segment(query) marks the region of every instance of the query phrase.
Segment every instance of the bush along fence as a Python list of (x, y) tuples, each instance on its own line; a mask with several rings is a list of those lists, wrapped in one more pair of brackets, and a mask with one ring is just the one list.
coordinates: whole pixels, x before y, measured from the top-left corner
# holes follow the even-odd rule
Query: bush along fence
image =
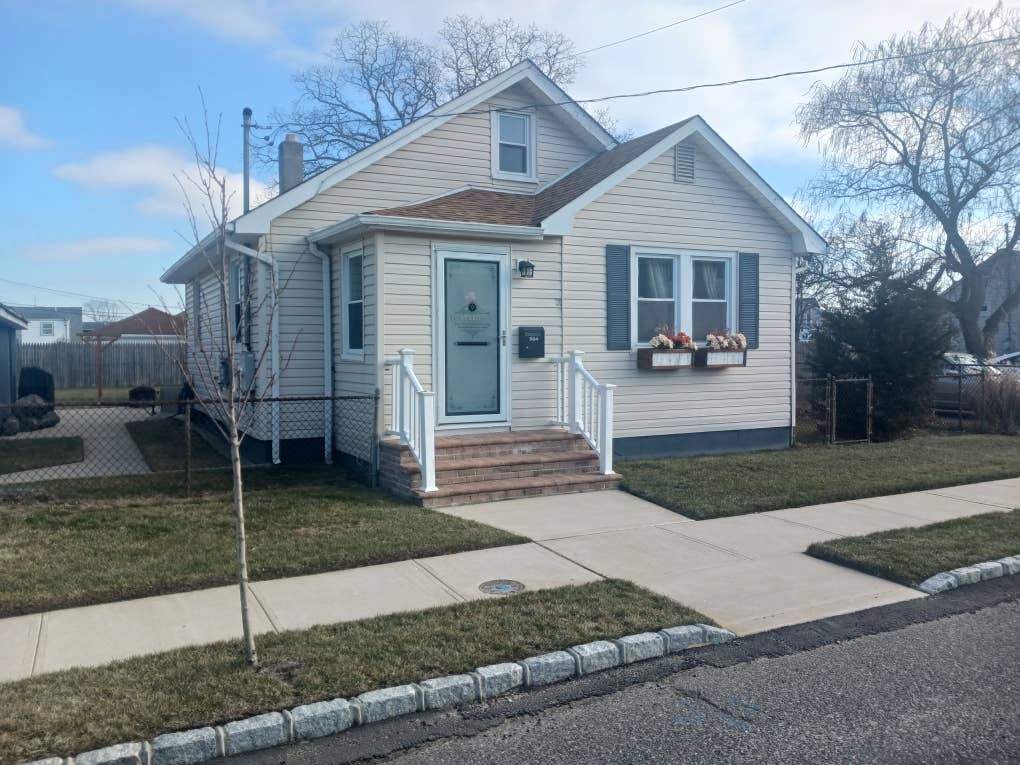
[[(199, 471), (227, 470), (230, 466), (228, 447), (215, 422), (220, 402), (196, 400), (160, 400), (152, 390), (132, 401), (112, 404), (52, 402), (35, 395), (7, 408), (0, 422), (0, 488), (54, 480), (143, 475), (157, 473), (179, 473), (185, 492), (190, 493), (193, 477)], [(341, 396), (337, 397), (295, 397), (264, 399), (245, 404), (243, 456), (246, 466), (339, 462), (352, 474), (373, 485), (377, 470), (377, 396)]]
[[(105, 346), (102, 352), (102, 385), (109, 387), (129, 387), (137, 385), (179, 385), (182, 375), (179, 360), (184, 358), (185, 343), (126, 342), (122, 341)], [(52, 373), (56, 388), (72, 388), (95, 387), (98, 381), (96, 348), (94, 344), (81, 342), (19, 344), (17, 351), (17, 368), (38, 367)]]
[(799, 442), (852, 443), (870, 442), (873, 436), (872, 429), (874, 402), (874, 387), (871, 377), (841, 378), (829, 376), (797, 378), (797, 427), (794, 438)]
[(601, 640), (517, 661), (480, 667), (473, 672), (369, 691), (349, 700), (339, 698), (302, 705), (288, 710), (267, 713), (213, 727), (206, 727), (159, 735), (152, 740), (121, 743), (68, 758), (53, 757), (35, 761), (27, 765), (194, 765), (212, 760), (343, 733), (353, 727), (376, 723), (419, 712), (450, 709), (527, 689), (537, 688), (627, 665), (703, 647), (727, 643), (736, 637), (733, 632), (710, 625), (695, 624), (630, 635), (614, 640)]
[(936, 377), (932, 407), (937, 422), (961, 430), (976, 430), (982, 432), (1013, 434), (1020, 433), (1020, 369), (985, 365), (958, 365)]

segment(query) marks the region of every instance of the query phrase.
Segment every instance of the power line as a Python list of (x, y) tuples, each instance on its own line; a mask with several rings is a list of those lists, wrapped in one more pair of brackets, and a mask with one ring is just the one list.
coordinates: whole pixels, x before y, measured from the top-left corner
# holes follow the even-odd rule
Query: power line
[(637, 39), (713, 14), (729, 8), (747, 1), (748, 0), (735, 0), (729, 3), (671, 23), (637, 34), (619, 40), (594, 47), (580, 52), (575, 55), (579, 56), (583, 56), (587, 54), (625, 43)]
[(26, 288), (35, 289), (52, 293), (93, 300), (105, 300), (126, 305), (149, 307), (148, 303), (107, 298), (64, 290), (33, 284), (21, 282), (4, 278), (0, 278), (0, 282), (2, 282)]

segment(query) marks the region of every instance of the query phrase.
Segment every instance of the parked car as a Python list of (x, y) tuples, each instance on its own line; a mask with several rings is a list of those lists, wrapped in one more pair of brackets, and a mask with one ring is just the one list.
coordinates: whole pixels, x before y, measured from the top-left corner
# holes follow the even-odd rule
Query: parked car
[(944, 412), (972, 414), (974, 410), (974, 403), (981, 394), (981, 387), (984, 379), (1003, 374), (994, 366), (982, 362), (973, 354), (958, 352), (944, 353), (940, 372), (936, 379), (934, 408), (936, 412)]
[(995, 357), (988, 360), (988, 362), (1004, 373), (1020, 376), (1020, 350)]

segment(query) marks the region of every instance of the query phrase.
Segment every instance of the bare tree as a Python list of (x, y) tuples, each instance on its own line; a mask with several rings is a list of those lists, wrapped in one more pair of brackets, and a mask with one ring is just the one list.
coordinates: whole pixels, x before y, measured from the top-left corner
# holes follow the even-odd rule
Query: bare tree
[(439, 34), (441, 44), (437, 47), (393, 31), (385, 21), (366, 21), (348, 27), (335, 40), (325, 64), (304, 70), (293, 77), (299, 94), (290, 110), (275, 109), (270, 118), (273, 126), (263, 142), (255, 145), (256, 158), (267, 167), (276, 161), (274, 147), (281, 134), (296, 133), (306, 146), (305, 172), (311, 176), (414, 121), (446, 101), (528, 58), (559, 83), (572, 83), (580, 63), (572, 42), (562, 33), (519, 24), (510, 18), (493, 21), (462, 15), (445, 19)]
[[(241, 447), (247, 433), (260, 422), (279, 370), (272, 365), (274, 321), (282, 285), (270, 252), (253, 251), (240, 257), (229, 247), (227, 226), (232, 195), (227, 186), (227, 173), (218, 167), (221, 116), (212, 125), (203, 99), (203, 130), (197, 137), (187, 119), (177, 123), (189, 145), (194, 163), (191, 170), (177, 177), (189, 223), (189, 242), (198, 249), (210, 276), (211, 286), (203, 289), (201, 279), (196, 282), (186, 358), (179, 362), (182, 374), (195, 395), (195, 405), (229, 445), (235, 527), (237, 571), (245, 657), (249, 665), (257, 665), (258, 657), (250, 621), (247, 550)], [(251, 331), (256, 324), (259, 328), (256, 339)]]
[(997, 253), (1014, 251), (1020, 238), (1020, 42), (1020, 13), (1000, 5), (989, 11), (969, 11), (950, 19), (941, 29), (927, 24), (918, 32), (896, 37), (872, 47), (860, 46), (853, 58), (861, 63), (831, 85), (818, 84), (797, 115), (804, 139), (822, 142), (826, 164), (811, 190), (818, 203), (837, 202), (851, 209), (868, 211), (875, 217), (894, 215), (901, 220), (901, 241), (935, 265), (931, 288), (944, 288), (946, 279), (959, 283), (958, 296), (945, 301), (956, 318), (967, 350), (984, 356), (1001, 322), (1020, 302), (1019, 284), (981, 321), (986, 298), (986, 274), (980, 263)]
[(123, 310), (120, 304), (112, 300), (95, 298), (87, 301), (83, 304), (83, 313), (90, 321), (108, 323), (116, 320), (122, 316)]
[(504, 18), (489, 22), (482, 18), (463, 14), (444, 18), (439, 35), (444, 44), (440, 54), (450, 96), (456, 97), (526, 59), (530, 59), (544, 72), (560, 84), (572, 83), (582, 60), (575, 54), (573, 42), (565, 35), (557, 31), (540, 29), (535, 23), (524, 27), (511, 18)]

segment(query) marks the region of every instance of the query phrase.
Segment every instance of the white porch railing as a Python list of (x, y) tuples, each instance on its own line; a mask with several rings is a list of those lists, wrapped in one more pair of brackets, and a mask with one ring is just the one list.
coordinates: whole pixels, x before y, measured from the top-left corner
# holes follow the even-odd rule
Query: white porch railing
[(557, 368), (556, 424), (564, 425), (573, 433), (580, 433), (599, 456), (601, 474), (613, 474), (613, 414), (615, 385), (598, 382), (583, 365), (583, 352), (574, 350), (568, 356), (550, 358)]
[(414, 350), (402, 348), (399, 359), (386, 359), (385, 364), (391, 369), (392, 383), (390, 425), (386, 433), (398, 436), (409, 448), (421, 470), (421, 491), (429, 492), (437, 489), (435, 477), (435, 442), (436, 404), (434, 392), (425, 391), (415, 374), (413, 368)]

